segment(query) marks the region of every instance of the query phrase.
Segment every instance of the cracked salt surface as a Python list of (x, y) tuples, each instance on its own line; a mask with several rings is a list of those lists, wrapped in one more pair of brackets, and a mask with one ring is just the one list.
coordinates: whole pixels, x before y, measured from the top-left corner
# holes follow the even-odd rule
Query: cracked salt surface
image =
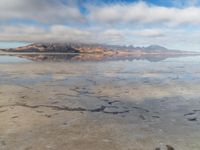
[(62, 150), (70, 149), (79, 150), (112, 150), (165, 150), (198, 150), (200, 146), (199, 142), (200, 138), (200, 129), (199, 125), (200, 105), (200, 71), (198, 62), (186, 61), (173, 59), (173, 61), (169, 60), (160, 62), (126, 61), (95, 62), (59, 63), (41, 63), (0, 64), (0, 134), (0, 150), (26, 149), (33, 150), (57, 149)]

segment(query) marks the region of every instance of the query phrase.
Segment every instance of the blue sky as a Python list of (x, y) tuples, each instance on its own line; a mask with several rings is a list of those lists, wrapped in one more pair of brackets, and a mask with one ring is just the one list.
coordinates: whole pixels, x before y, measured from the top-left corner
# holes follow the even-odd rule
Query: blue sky
[(173, 49), (179, 49), (193, 51), (200, 51), (200, 0), (100, 0), (21, 0), (0, 0), (0, 48), (17, 47), (28, 43), (43, 42), (75, 42), (92, 43), (115, 44), (124, 45), (145, 46), (153, 44), (161, 45)]

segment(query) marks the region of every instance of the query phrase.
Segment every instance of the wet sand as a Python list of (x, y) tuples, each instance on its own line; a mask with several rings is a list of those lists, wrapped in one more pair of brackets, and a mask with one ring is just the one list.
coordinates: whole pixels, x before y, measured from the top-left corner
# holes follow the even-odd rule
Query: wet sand
[(0, 150), (69, 150), (161, 150), (200, 150), (200, 75), (199, 62), (171, 60), (151, 63), (147, 61), (120, 61), (98, 62), (63, 62), (57, 63), (33, 62), (10, 64), (0, 64)]

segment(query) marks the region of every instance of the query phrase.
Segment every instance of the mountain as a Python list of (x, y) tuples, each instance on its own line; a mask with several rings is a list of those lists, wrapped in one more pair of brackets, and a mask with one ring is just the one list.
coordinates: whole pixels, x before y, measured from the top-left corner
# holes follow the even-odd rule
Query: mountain
[[(176, 50), (171, 50), (161, 46), (157, 45), (151, 45), (147, 47), (135, 47), (131, 45), (129, 46), (110, 45), (98, 44), (93, 44), (71, 43), (37, 43), (35, 44), (31, 44), (29, 45), (16, 48), (0, 50), (0, 54), (10, 54), (8, 55), (16, 54), (20, 57), (26, 58), (35, 61), (65, 61), (69, 60), (76, 61), (91, 61), (114, 60), (128, 60), (139, 59), (153, 61), (157, 61), (172, 57), (190, 56), (199, 54), (200, 53), (182, 51)], [(58, 55), (59, 52), (62, 55)], [(66, 55), (63, 54), (65, 53)]]
[(71, 45), (65, 44), (49, 44), (51, 43), (44, 44), (40, 43), (42, 44), (38, 43), (40, 44), (31, 44), (29, 45), (16, 48), (7, 49), (8, 52), (63, 52), (78, 53), (79, 51), (70, 46)]
[(168, 49), (164, 47), (159, 45), (151, 45), (146, 48), (151, 49), (157, 49), (162, 50), (166, 50)]
[[(29, 45), (16, 48), (8, 49), (4, 50), (4, 51), (9, 52), (43, 52), (47, 53), (51, 52), (58, 53), (64, 53), (62, 52), (69, 53), (96, 53), (115, 54), (134, 53), (138, 54), (142, 54), (163, 53), (161, 54), (168, 53), (183, 53), (183, 52), (183, 51), (174, 50), (170, 50), (164, 47), (157, 45), (151, 45), (147, 47), (141, 47), (127, 46), (111, 45), (95, 44), (91, 44), (73, 43), (38, 43), (34, 44), (31, 44)], [(184, 52), (185, 53), (187, 53), (188, 52)]]
[(146, 49), (153, 50), (166, 50), (168, 49), (164, 47), (159, 45), (151, 45), (147, 47), (146, 48)]

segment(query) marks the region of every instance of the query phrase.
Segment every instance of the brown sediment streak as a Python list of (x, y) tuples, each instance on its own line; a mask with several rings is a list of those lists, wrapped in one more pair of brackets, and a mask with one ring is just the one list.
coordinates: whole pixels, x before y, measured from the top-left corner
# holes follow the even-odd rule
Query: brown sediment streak
[(41, 107), (50, 108), (54, 110), (64, 111), (68, 111), (83, 112), (100, 112), (112, 114), (117, 114), (130, 112), (126, 110), (127, 111), (114, 111), (108, 112), (104, 110), (107, 108), (109, 108), (109, 106), (101, 106), (97, 108), (92, 109), (88, 109), (81, 107), (76, 107), (74, 108), (66, 106), (60, 106), (44, 105), (29, 105), (22, 103), (17, 103), (13, 105), (10, 105), (0, 106), (0, 108), (7, 107), (15, 107), (19, 106), (20, 107), (24, 107), (34, 109), (40, 108)]

